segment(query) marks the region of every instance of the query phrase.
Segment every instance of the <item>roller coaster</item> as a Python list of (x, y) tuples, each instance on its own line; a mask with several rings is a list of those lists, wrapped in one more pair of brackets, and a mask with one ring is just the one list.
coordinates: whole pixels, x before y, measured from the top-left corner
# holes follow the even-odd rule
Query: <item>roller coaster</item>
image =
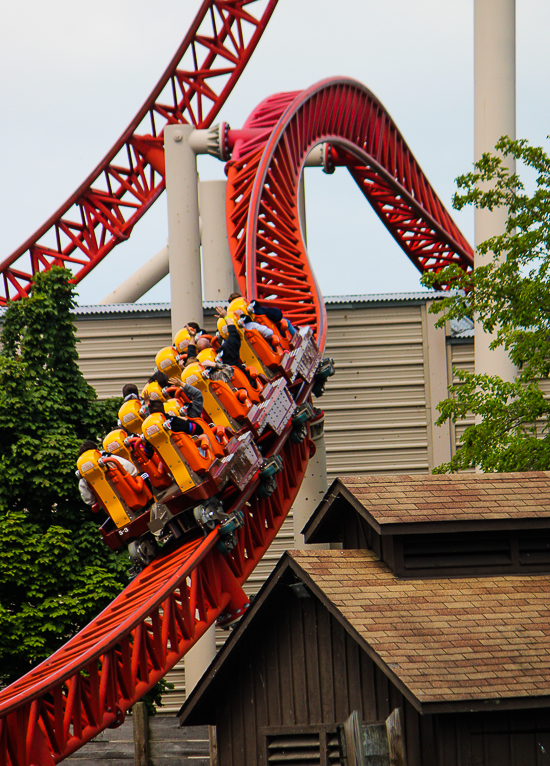
[[(227, 163), (226, 219), (231, 256), (242, 295), (279, 306), (312, 350), (308, 362), (291, 368), (292, 347), (287, 349), (289, 365), (282, 365), (273, 379), (281, 381), (264, 394), (259, 408), (267, 409), (282, 386), (291, 398), (285, 415), (268, 426), (269, 438), (263, 457), (277, 458), (281, 469), (271, 493), (263, 491), (260, 464), (231, 490), (231, 511), (240, 521), (231, 528), (232, 543), (224, 546), (223, 523), (186, 538), (166, 553), (156, 556), (103, 612), (48, 659), (0, 693), (0, 766), (44, 766), (61, 761), (106, 728), (122, 724), (126, 711), (163, 677), (217, 619), (240, 614), (249, 602), (242, 587), (278, 532), (297, 494), (313, 450), (307, 422), (305, 438), (293, 438), (295, 412), (309, 402), (326, 339), (326, 312), (301, 234), (298, 200), (299, 182), (308, 154), (321, 144), (325, 171), (345, 165), (385, 226), (419, 270), (437, 272), (452, 263), (467, 271), (473, 267), (473, 252), (430, 185), (387, 111), (368, 89), (349, 78), (330, 78), (303, 91), (276, 94), (261, 102), (239, 131), (220, 125), (219, 157)], [(252, 0), (204, 0), (183, 42), (145, 104), (105, 158), (59, 210), (1, 265), (0, 305), (28, 295), (33, 275), (57, 265), (69, 268), (78, 283), (118, 244), (128, 239), (134, 226), (164, 190), (163, 130), (169, 124), (183, 123), (210, 128), (256, 47), (278, 0), (259, 5)], [(249, 421), (248, 430), (257, 441), (261, 430)]]

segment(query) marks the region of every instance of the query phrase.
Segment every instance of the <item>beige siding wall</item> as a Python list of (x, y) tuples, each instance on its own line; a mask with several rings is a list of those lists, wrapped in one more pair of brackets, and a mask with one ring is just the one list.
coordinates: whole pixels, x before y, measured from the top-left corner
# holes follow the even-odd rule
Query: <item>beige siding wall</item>
[(395, 305), (375, 304), (370, 306), (345, 308), (329, 307), (326, 355), (334, 357), (337, 374), (328, 382), (326, 395), (318, 402), (326, 414), (325, 427), (329, 481), (337, 476), (361, 473), (398, 473), (427, 472), (428, 464), (422, 321), (421, 305)]
[[(329, 476), (363, 473), (383, 473), (424, 472), (428, 470), (428, 447), (426, 386), (424, 380), (423, 321), (421, 304), (411, 305), (402, 302), (393, 304), (377, 303), (365, 306), (328, 307), (328, 333), (326, 354), (335, 360), (337, 373), (328, 383), (326, 394), (318, 403), (326, 413), (327, 460)], [(76, 322), (79, 340), (79, 357), (81, 369), (100, 397), (119, 396), (124, 382), (134, 382), (141, 387), (154, 369), (154, 356), (159, 349), (171, 343), (169, 314), (158, 312), (117, 316), (97, 315), (92, 318), (78, 318)], [(204, 323), (210, 326), (214, 320), (209, 316)]]
[(80, 368), (88, 381), (97, 391), (99, 398), (121, 395), (122, 386), (128, 382), (134, 382), (141, 388), (154, 370), (154, 358), (157, 351), (164, 346), (172, 344), (169, 313), (159, 314), (115, 316), (100, 315), (90, 318), (76, 319), (77, 334), (80, 342), (78, 347)]

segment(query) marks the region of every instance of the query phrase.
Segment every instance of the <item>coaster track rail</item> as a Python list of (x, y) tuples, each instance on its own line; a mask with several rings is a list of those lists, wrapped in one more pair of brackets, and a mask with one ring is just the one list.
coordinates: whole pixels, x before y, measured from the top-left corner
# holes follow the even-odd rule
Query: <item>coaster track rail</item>
[(164, 173), (163, 130), (168, 124), (187, 123), (199, 128), (209, 127), (227, 99), (249, 60), (279, 0), (270, 0), (260, 5), (252, 0), (204, 0), (180, 47), (152, 92), (132, 121), (104, 158), (68, 200), (28, 239), (0, 264), (0, 307), (10, 300), (28, 295), (33, 274), (57, 266), (71, 268), (76, 284), (83, 278), (118, 244), (128, 239), (135, 225), (165, 189)]

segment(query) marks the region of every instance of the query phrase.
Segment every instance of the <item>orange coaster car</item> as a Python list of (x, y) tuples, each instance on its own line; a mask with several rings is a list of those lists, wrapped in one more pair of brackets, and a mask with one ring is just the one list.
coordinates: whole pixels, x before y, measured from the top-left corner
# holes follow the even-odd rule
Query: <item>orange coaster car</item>
[(87, 450), (78, 459), (77, 464), (80, 475), (85, 479), (100, 504), (104, 508), (119, 529), (134, 519), (137, 515), (151, 504), (153, 497), (142, 477), (129, 475), (115, 457), (102, 457), (99, 450)]

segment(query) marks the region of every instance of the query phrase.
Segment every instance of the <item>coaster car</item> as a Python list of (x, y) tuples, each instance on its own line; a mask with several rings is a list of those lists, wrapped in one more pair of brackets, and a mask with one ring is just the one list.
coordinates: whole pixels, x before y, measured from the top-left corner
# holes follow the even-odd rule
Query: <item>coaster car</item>
[(99, 450), (88, 450), (78, 458), (77, 465), (79, 473), (85, 480), (100, 504), (108, 514), (116, 526), (119, 528), (130, 522), (151, 505), (153, 498), (152, 494), (144, 480), (141, 476), (130, 476), (114, 456), (102, 456)]
[(233, 300), (229, 305), (227, 309), (228, 314), (234, 314), (240, 312), (248, 316), (254, 321), (267, 327), (273, 331), (274, 335), (278, 336), (281, 346), (286, 350), (291, 350), (291, 344), (292, 334), (290, 333), (288, 320), (284, 318), (277, 324), (264, 315), (255, 315), (251, 306), (245, 298), (241, 297)]
[(211, 381), (208, 377), (200, 363), (196, 362), (189, 365), (181, 372), (181, 380), (199, 389), (203, 395), (204, 403), (204, 411), (214, 424), (236, 431), (240, 429), (239, 420), (245, 417), (251, 405), (250, 399), (246, 405), (247, 396), (244, 403), (238, 398), (236, 393), (227, 384), (217, 381)]
[(129, 433), (141, 435), (142, 430), (143, 416), (142, 405), (140, 401), (136, 399), (132, 399), (123, 403), (118, 413), (119, 422), (123, 429)]
[(164, 490), (173, 483), (170, 474), (159, 457), (155, 454), (151, 457), (147, 456), (144, 450), (143, 436), (134, 435), (130, 436), (122, 429), (116, 429), (108, 434), (103, 441), (104, 450), (118, 456), (126, 458), (134, 464), (139, 471), (147, 474), (155, 495)]
[(155, 450), (172, 475), (182, 492), (186, 492), (201, 484), (200, 476), (211, 469), (216, 459), (207, 436), (192, 437), (187, 434), (180, 432), (175, 433), (170, 430), (170, 420), (160, 413), (154, 413), (145, 419), (143, 425), (143, 435)]

